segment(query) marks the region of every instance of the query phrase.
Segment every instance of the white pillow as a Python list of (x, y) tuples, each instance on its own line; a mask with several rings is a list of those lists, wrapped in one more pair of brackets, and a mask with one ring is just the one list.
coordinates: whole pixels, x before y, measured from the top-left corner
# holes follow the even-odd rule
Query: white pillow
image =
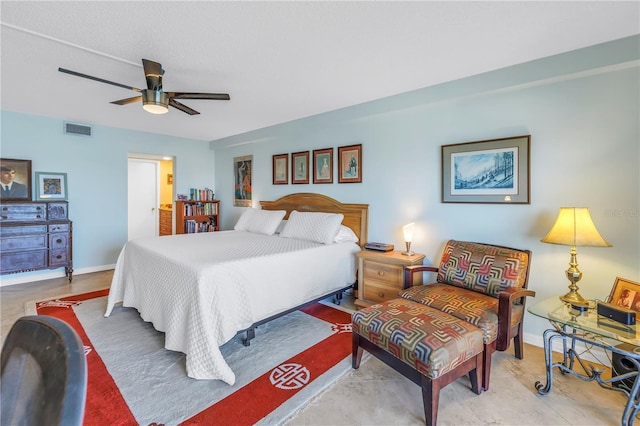
[(284, 228), (280, 234), (280, 237), (304, 239), (325, 244), (331, 244), (337, 234), (342, 221), (344, 217), (342, 214), (337, 214), (314, 212), (299, 212), (294, 210), (290, 214), (287, 222)]
[(239, 219), (234, 228), (236, 230), (244, 230), (250, 232), (268, 235), (273, 235), (287, 212), (283, 210), (274, 211), (251, 208), (245, 211)]
[(258, 210), (254, 208), (249, 208), (244, 211), (234, 227), (235, 230), (244, 230), (244, 231), (248, 230), (248, 226), (254, 214)]
[(347, 242), (351, 242), (358, 243), (358, 238), (352, 229), (344, 225), (340, 225), (338, 232), (334, 238), (334, 242), (338, 243)]

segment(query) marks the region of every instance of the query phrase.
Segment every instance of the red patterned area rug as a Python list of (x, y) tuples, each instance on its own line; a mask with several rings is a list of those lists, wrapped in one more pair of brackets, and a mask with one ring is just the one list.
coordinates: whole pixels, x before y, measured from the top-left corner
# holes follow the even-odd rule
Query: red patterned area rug
[(163, 349), (164, 335), (142, 320), (135, 309), (119, 307), (107, 318), (103, 317), (108, 289), (84, 294), (35, 302), (36, 314), (54, 316), (67, 322), (78, 332), (85, 346), (89, 374), (84, 424), (89, 425), (164, 425), (223, 424), (228, 425), (281, 424), (350, 369), (351, 337), (350, 312), (318, 302), (258, 327), (249, 347), (242, 345), (240, 335), (221, 347), (224, 356), (236, 375), (236, 384), (230, 386), (218, 380), (194, 380), (186, 376), (184, 354)]

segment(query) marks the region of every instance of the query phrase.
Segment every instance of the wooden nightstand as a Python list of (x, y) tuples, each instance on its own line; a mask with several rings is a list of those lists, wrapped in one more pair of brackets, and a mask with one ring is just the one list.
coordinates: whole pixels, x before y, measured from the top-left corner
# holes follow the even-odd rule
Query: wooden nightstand
[[(399, 292), (407, 287), (404, 281), (404, 266), (415, 265), (422, 265), (425, 255), (416, 253), (411, 256), (403, 255), (401, 251), (381, 252), (366, 250), (362, 250), (356, 254), (359, 260), (358, 271), (358, 297), (355, 303), (358, 306), (365, 307), (377, 303), (396, 298)], [(422, 285), (422, 276), (415, 276), (414, 285)]]

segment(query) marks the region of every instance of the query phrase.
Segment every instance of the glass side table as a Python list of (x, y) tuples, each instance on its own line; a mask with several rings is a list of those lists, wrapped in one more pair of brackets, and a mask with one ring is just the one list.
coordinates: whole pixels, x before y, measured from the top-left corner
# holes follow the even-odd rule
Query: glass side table
[[(552, 297), (527, 308), (531, 314), (548, 320), (553, 327), (543, 332), (546, 375), (546, 384), (536, 381), (535, 386), (539, 394), (543, 395), (552, 391), (554, 369), (557, 368), (562, 375), (568, 373), (585, 381), (595, 381), (603, 388), (624, 393), (629, 398), (622, 415), (621, 425), (632, 425), (640, 407), (640, 383), (638, 379), (640, 368), (640, 329), (637, 325), (625, 325), (597, 314), (595, 302), (590, 302), (588, 309), (578, 310), (563, 302), (557, 297)], [(596, 367), (581, 359), (581, 355), (576, 349), (576, 342), (600, 348), (607, 352), (620, 354), (633, 365), (632, 371), (607, 379), (601, 376), (607, 369)], [(553, 344), (557, 339), (562, 342), (563, 357), (561, 362), (553, 362), (552, 356)], [(576, 360), (586, 373), (574, 370)], [(632, 380), (633, 386), (628, 385)]]

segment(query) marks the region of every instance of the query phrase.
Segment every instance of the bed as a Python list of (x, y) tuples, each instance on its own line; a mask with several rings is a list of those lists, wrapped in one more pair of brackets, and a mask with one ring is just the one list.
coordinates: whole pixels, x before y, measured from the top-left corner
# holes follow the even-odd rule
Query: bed
[[(233, 230), (210, 233), (187, 234), (137, 239), (127, 242), (119, 256), (110, 289), (105, 317), (111, 316), (115, 304), (136, 308), (144, 321), (151, 322), (155, 329), (165, 333), (165, 349), (186, 353), (187, 376), (197, 379), (218, 379), (230, 384), (235, 383), (235, 376), (222, 356), (219, 347), (240, 332), (247, 332), (247, 340), (253, 336), (255, 327), (314, 301), (336, 295), (351, 287), (355, 281), (357, 264), (355, 255), (367, 241), (368, 204), (344, 204), (320, 194), (299, 193), (285, 196), (275, 201), (261, 201), (261, 209), (246, 209)], [(339, 224), (339, 230), (329, 243), (325, 235), (335, 224)], [(310, 219), (314, 219), (313, 238), (305, 234)], [(276, 221), (279, 229), (273, 233)]]

